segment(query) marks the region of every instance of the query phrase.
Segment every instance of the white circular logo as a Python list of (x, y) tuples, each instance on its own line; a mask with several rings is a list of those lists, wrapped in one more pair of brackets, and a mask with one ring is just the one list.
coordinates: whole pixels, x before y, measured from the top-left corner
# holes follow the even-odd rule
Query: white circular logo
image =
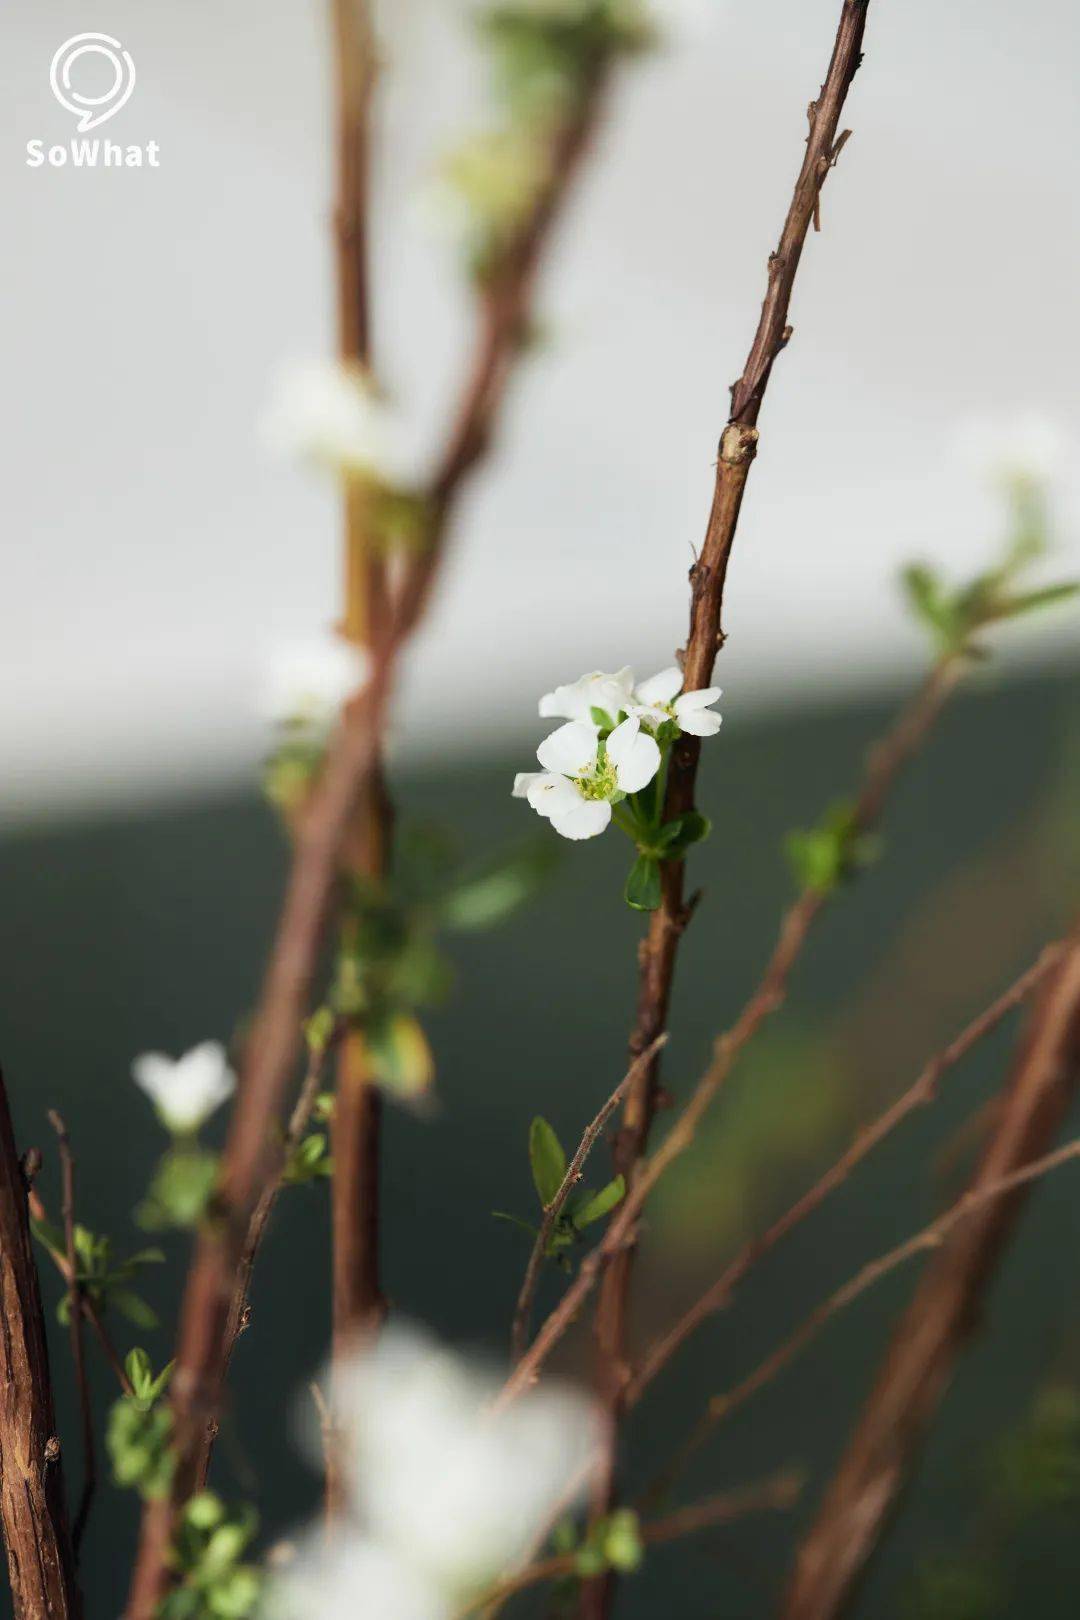
[[(100, 33), (82, 33), (68, 39), (56, 52), (51, 65), (50, 80), (53, 93), (60, 104), (79, 119), (78, 130), (85, 132), (109, 119), (124, 106), (133, 92), (136, 77), (133, 59), (116, 38)], [(112, 69), (113, 82), (104, 94), (91, 95), (78, 90), (73, 83), (73, 69), (79, 60), (89, 54), (104, 57)]]

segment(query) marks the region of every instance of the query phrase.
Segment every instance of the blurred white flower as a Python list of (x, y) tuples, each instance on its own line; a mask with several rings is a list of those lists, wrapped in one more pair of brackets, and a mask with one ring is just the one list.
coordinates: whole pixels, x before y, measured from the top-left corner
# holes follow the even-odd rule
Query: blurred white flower
[(567, 839), (582, 840), (602, 834), (612, 819), (612, 801), (619, 795), (638, 792), (650, 782), (660, 767), (661, 755), (655, 740), (641, 729), (640, 721), (631, 715), (610, 733), (601, 756), (598, 726), (582, 721), (570, 721), (543, 741), (537, 751), (538, 762), (545, 768), (541, 773), (521, 773), (515, 778), (513, 797), (524, 797), (538, 814), (550, 820), (555, 830)]
[(219, 1042), (209, 1041), (195, 1047), (178, 1059), (154, 1052), (141, 1054), (132, 1063), (132, 1074), (136, 1083), (153, 1101), (159, 1116), (167, 1128), (176, 1133), (187, 1134), (198, 1129), (205, 1121), (235, 1091), (236, 1079), (228, 1063), (224, 1047)]
[(366, 370), (331, 360), (309, 361), (284, 366), (277, 376), (262, 424), (262, 440), (276, 453), (294, 456), (335, 474), (379, 478), (388, 482), (404, 482), (399, 425), (376, 390)]
[(266, 665), (262, 707), (268, 718), (275, 722), (298, 721), (317, 727), (328, 727), (333, 724), (343, 704), (365, 684), (370, 670), (370, 659), (362, 649), (338, 636), (328, 633), (322, 636), (272, 649)]
[(344, 1533), (329, 1547), (323, 1530), (313, 1535), (284, 1574), (272, 1583), (267, 1609), (268, 1620), (356, 1620), (370, 1616), (372, 1620), (445, 1620), (450, 1611), (445, 1597), (406, 1562), (364, 1537)]
[(1060, 427), (1050, 419), (1032, 411), (1011, 416), (971, 418), (961, 423), (955, 432), (955, 449), (958, 458), (967, 471), (983, 481), (1009, 485), (1019, 483), (1046, 483), (1060, 474), (1066, 460), (1066, 439)]
[(542, 718), (559, 718), (592, 723), (594, 708), (610, 716), (612, 724), (618, 721), (620, 714), (629, 710), (634, 684), (632, 671), (628, 666), (614, 673), (594, 672), (584, 675), (575, 683), (558, 687), (540, 699), (539, 713)]
[(679, 668), (673, 666), (637, 685), (630, 711), (648, 725), (657, 726), (673, 718), (682, 732), (702, 737), (714, 736), (719, 730), (723, 718), (711, 708), (722, 694), (721, 689), (714, 687), (683, 693), (683, 675)]
[[(596, 1449), (599, 1430), (592, 1403), (569, 1389), (547, 1386), (534, 1390), (495, 1416), (488, 1410), (501, 1382), (477, 1371), (417, 1332), (392, 1328), (335, 1388), (335, 1409), (349, 1459), (352, 1500), (359, 1531), (447, 1600), (459, 1604), (525, 1558), (556, 1512), (568, 1506)], [(356, 1611), (388, 1620), (398, 1609), (360, 1606)]]

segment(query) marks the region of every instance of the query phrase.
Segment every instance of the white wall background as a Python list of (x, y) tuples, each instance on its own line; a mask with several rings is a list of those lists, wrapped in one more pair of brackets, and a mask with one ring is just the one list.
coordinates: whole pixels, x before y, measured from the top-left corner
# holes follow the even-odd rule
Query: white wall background
[[(0, 804), (9, 813), (247, 769), (263, 745), (254, 702), (264, 648), (318, 630), (335, 612), (338, 522), (330, 492), (262, 453), (255, 428), (272, 373), (283, 358), (321, 353), (330, 343), (326, 67), (322, 6), (296, 0), (6, 0), (6, 92), (0, 138), (7, 245), (0, 316), (4, 520)], [(729, 718), (828, 680), (867, 683), (904, 669), (922, 654), (892, 589), (900, 562), (932, 552), (960, 572), (985, 556), (995, 508), (946, 452), (958, 418), (1034, 405), (1080, 436), (1075, 389), (1079, 10), (1068, 0), (872, 0), (867, 57), (846, 117), (856, 132), (824, 194), (824, 233), (810, 243), (794, 301), (795, 339), (778, 366), (730, 582), (723, 678)], [(444, 589), (412, 662), (400, 720), (405, 745), (477, 748), (499, 728), (530, 726), (536, 692), (594, 665), (666, 663), (685, 626), (685, 567), (704, 526), (716, 437), (755, 322), (765, 267), (798, 163), (808, 101), (823, 77), (838, 0), (702, 0), (716, 12), (708, 31), (627, 73), (599, 153), (561, 234), (542, 295), (557, 343), (521, 376), (495, 467), (469, 495)], [(460, 0), (393, 0), (387, 20), (389, 56), (378, 217), (377, 319), (385, 378), (430, 443), (468, 346), (469, 312), (449, 245), (431, 237), (415, 201), (442, 145), (473, 126), (482, 108)], [(132, 102), (100, 133), (162, 146), (159, 170), (29, 170), (26, 140), (67, 141), (74, 121), (51, 98), (47, 68), (58, 43), (83, 28), (115, 33), (136, 58), (139, 80)], [(1074, 493), (1065, 479), (1059, 571), (1080, 564)]]

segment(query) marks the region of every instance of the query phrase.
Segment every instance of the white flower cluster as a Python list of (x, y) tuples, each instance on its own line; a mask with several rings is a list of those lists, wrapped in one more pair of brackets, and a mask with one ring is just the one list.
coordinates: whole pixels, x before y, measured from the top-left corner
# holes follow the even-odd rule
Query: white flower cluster
[(541, 718), (562, 718), (567, 722), (545, 739), (536, 751), (542, 772), (517, 774), (512, 796), (523, 798), (565, 838), (582, 840), (601, 834), (612, 820), (613, 805), (648, 786), (660, 769), (662, 752), (656, 736), (661, 727), (673, 727), (672, 736), (685, 732), (701, 737), (716, 735), (722, 719), (712, 708), (722, 693), (718, 687), (683, 693), (683, 673), (674, 666), (636, 685), (630, 667), (611, 674), (595, 671), (542, 697), (539, 708)]
[(178, 1059), (154, 1052), (141, 1054), (132, 1063), (132, 1075), (137, 1085), (152, 1099), (162, 1123), (171, 1131), (180, 1135), (191, 1135), (235, 1091), (236, 1079), (228, 1063), (224, 1047), (219, 1042), (207, 1041), (195, 1047)]
[(273, 1620), (351, 1620), (360, 1614), (381, 1620), (445, 1620), (499, 1577), (525, 1560), (557, 1512), (572, 1505), (566, 1494), (582, 1476), (595, 1452), (599, 1432), (593, 1408), (580, 1394), (548, 1385), (523, 1397), (496, 1417), (489, 1410), (499, 1382), (480, 1374), (414, 1330), (391, 1327), (335, 1388), (335, 1422), (345, 1464), (350, 1513), (329, 1546), (321, 1529), (309, 1539), (275, 1583), (268, 1610)]

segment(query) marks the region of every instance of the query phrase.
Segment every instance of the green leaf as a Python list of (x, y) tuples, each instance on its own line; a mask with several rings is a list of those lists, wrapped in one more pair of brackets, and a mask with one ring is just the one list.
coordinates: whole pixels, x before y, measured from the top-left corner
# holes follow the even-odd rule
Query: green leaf
[(615, 720), (603, 709), (593, 705), (590, 709), (590, 714), (592, 721), (600, 730), (609, 732), (615, 729)]
[(529, 1158), (534, 1184), (542, 1206), (546, 1209), (554, 1199), (566, 1174), (567, 1162), (564, 1151), (555, 1132), (545, 1119), (537, 1115), (532, 1122), (529, 1135)]
[(525, 1231), (533, 1238), (537, 1236), (537, 1228), (519, 1217), (509, 1212), (495, 1210), (491, 1212), (492, 1217), (505, 1223), (513, 1225)]
[(572, 1216), (572, 1224), (578, 1231), (601, 1219), (620, 1203), (625, 1194), (625, 1179), (620, 1175), (597, 1192), (588, 1194), (581, 1203), (575, 1205)]
[(441, 920), (447, 927), (461, 931), (475, 931), (491, 927), (502, 921), (534, 896), (549, 876), (558, 857), (556, 848), (549, 839), (535, 840), (494, 857), (480, 869), (464, 878), (449, 891), (441, 904)]
[(689, 848), (707, 838), (711, 831), (711, 823), (708, 818), (696, 811), (689, 811), (665, 824), (661, 829), (656, 841), (656, 851), (662, 859), (680, 859)]
[(56, 1256), (66, 1261), (66, 1242), (62, 1232), (46, 1220), (41, 1220), (31, 1217), (30, 1222), (32, 1233), (44, 1247)]
[(644, 1553), (637, 1513), (630, 1509), (622, 1508), (615, 1511), (609, 1516), (602, 1542), (603, 1549), (609, 1566), (624, 1573), (636, 1570), (641, 1563)]
[(147, 1330), (155, 1329), (159, 1320), (155, 1311), (134, 1291), (122, 1287), (110, 1291), (109, 1299), (119, 1312), (137, 1327)]
[(627, 904), (633, 909), (652, 912), (661, 905), (662, 892), (660, 868), (659, 863), (653, 855), (641, 854), (630, 870), (625, 888), (624, 895)]
[(124, 1364), (126, 1373), (136, 1396), (141, 1399), (145, 1399), (153, 1383), (152, 1366), (148, 1353), (137, 1347), (129, 1351)]
[(985, 622), (1004, 621), (1076, 598), (1080, 591), (1080, 582), (1063, 582), (999, 601), (989, 613)]

